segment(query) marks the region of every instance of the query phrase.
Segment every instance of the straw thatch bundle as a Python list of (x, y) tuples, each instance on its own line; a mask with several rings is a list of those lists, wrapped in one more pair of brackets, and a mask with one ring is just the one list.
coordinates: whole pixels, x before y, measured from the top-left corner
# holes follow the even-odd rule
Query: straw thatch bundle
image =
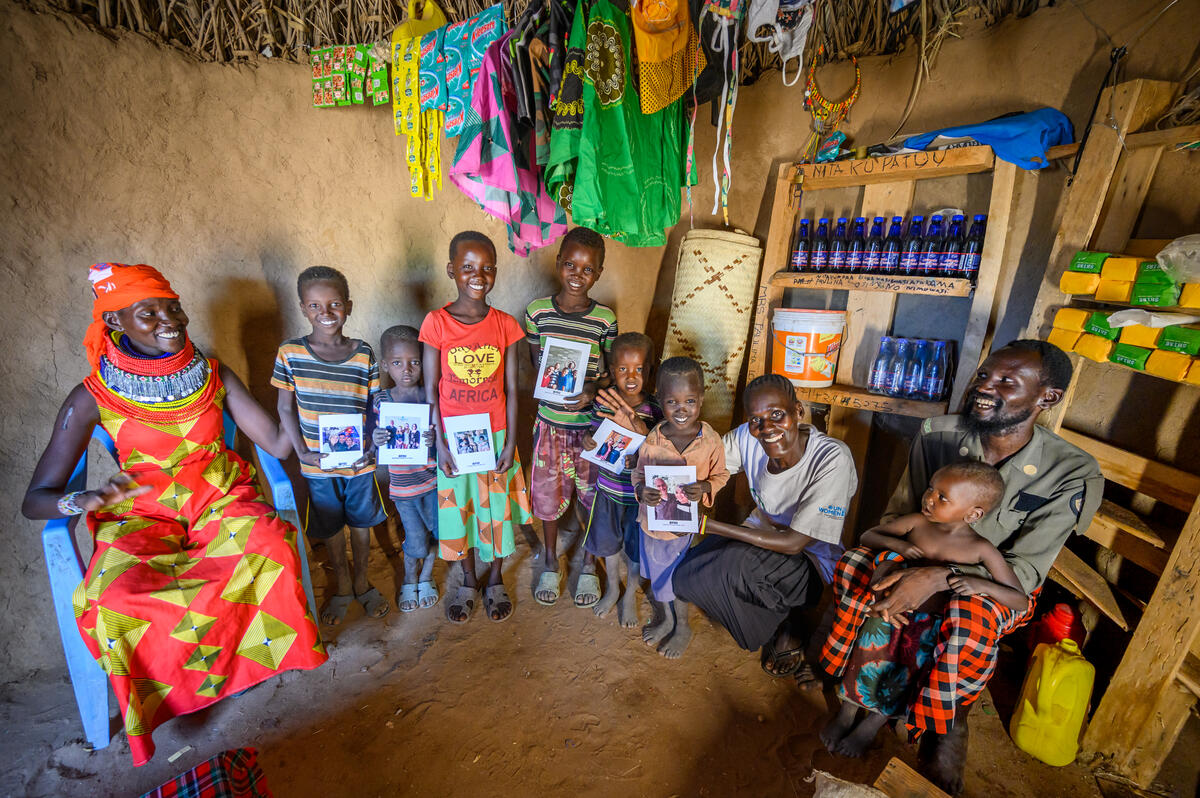
[[(384, 40), (405, 15), (404, 0), (150, 0), (27, 0), (55, 7), (87, 20), (99, 28), (132, 31), (179, 48), (202, 60), (226, 62), (251, 60), (265, 55), (305, 63), (309, 48)], [(808, 53), (824, 43), (824, 61), (900, 52), (911, 41), (923, 41), (926, 59), (966, 16), (980, 17), (989, 25), (1009, 15), (1027, 15), (1048, 0), (921, 0), (896, 13), (887, 13), (887, 0), (816, 0), (816, 15), (810, 34)], [(751, 82), (764, 71), (779, 68), (778, 56), (755, 44), (742, 44), (742, 81)], [(450, 21), (465, 19), (494, 3), (487, 0), (439, 0)], [(511, 19), (530, 0), (503, 0)]]

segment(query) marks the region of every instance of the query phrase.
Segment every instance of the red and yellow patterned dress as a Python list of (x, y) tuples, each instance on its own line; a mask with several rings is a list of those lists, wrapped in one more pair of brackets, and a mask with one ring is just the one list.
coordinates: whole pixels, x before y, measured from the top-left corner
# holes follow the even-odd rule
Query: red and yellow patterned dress
[[(120, 706), (135, 765), (145, 764), (154, 754), (153, 729), (173, 717), (199, 710), (286, 670), (316, 668), (328, 659), (301, 586), (295, 529), (278, 517), (257, 487), (254, 468), (223, 444), (223, 405), (225, 393), (214, 361), (205, 361), (189, 345), (177, 355), (152, 360), (133, 357), (109, 339), (101, 367), (83, 382), (99, 406), (100, 424), (115, 440), (120, 466), (150, 492), (87, 517), (96, 546), (84, 579), (74, 594), (76, 617), (86, 643), (110, 679)], [(149, 403), (128, 398), (130, 381), (180, 380), (193, 389), (182, 399)]]

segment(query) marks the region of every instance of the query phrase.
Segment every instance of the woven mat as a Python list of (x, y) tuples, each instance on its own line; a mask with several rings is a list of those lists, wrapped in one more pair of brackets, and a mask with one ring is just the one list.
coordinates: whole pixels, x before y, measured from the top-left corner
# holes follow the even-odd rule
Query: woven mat
[(671, 311), (662, 357), (687, 356), (699, 361), (706, 373), (706, 390), (702, 418), (719, 431), (727, 430), (732, 418), (734, 395), (745, 351), (763, 252), (758, 239), (743, 233), (714, 230), (691, 230), (680, 244)]

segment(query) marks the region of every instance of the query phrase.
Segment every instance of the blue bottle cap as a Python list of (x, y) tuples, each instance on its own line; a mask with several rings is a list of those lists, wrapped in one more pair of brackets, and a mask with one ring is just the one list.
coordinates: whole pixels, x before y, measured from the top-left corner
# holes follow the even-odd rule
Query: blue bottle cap
[(973, 220), (977, 222), (986, 220), (986, 214), (977, 214), (973, 216)]
[(952, 221), (963, 221), (965, 217), (963, 216), (965, 215), (957, 214), (952, 217)]
[(821, 217), (819, 220), (819, 224), (828, 224), (829, 220), (829, 218), (825, 217)]
[(839, 217), (837, 221), (838, 221), (838, 224), (843, 224), (847, 223), (848, 219), (845, 217)]
[(943, 220), (943, 216), (939, 215), (934, 215), (931, 217), (931, 221), (935, 221), (939, 222)]
[(882, 223), (885, 221), (884, 217), (874, 217), (873, 219), (873, 223)]
[(899, 216), (893, 216), (892, 218), (892, 222), (895, 223), (899, 223), (903, 221), (903, 217)]
[(866, 221), (865, 217), (855, 217), (855, 223), (865, 223)]
[(912, 216), (912, 222), (918, 222), (923, 221), (924, 217), (923, 215), (916, 215)]

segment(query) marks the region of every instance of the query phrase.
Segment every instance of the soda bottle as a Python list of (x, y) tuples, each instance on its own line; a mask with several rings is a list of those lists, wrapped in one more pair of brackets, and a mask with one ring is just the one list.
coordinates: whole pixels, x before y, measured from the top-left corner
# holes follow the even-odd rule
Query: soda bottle
[(882, 336), (877, 356), (872, 365), (869, 376), (867, 390), (873, 393), (884, 393), (888, 363), (893, 354), (893, 345), (892, 338), (888, 336)]
[(896, 216), (892, 220), (887, 236), (883, 243), (879, 273), (891, 275), (899, 273), (900, 254), (902, 243), (902, 217)]
[(902, 394), (903, 398), (916, 399), (920, 398), (925, 376), (929, 362), (929, 342), (924, 340), (918, 340), (913, 342), (910, 352), (910, 357), (905, 369), (903, 381)]
[(829, 272), (844, 272), (847, 268), (847, 218), (841, 216), (837, 221), (836, 229), (830, 244), (829, 255)]
[(866, 244), (864, 232), (866, 220), (862, 217), (857, 217), (854, 221), (853, 233), (848, 241), (846, 271), (850, 273), (861, 273), (865, 268), (865, 250)]
[(929, 401), (941, 401), (945, 392), (946, 376), (948, 369), (948, 353), (945, 340), (932, 342), (933, 351), (926, 366), (920, 393), (920, 398)]
[(978, 275), (986, 228), (986, 215), (978, 214), (973, 217), (973, 221), (964, 243), (957, 276), (969, 278), (974, 283)]
[(918, 274), (925, 277), (936, 276), (939, 265), (943, 243), (942, 222), (942, 215), (933, 215), (927, 233), (921, 248), (918, 270)]
[(812, 242), (810, 252), (809, 271), (816, 273), (828, 271), (829, 257), (829, 248), (830, 244), (828, 234), (829, 218), (820, 218)]
[(809, 234), (809, 220), (803, 218), (799, 223), (799, 229), (796, 237), (791, 259), (790, 270), (794, 272), (803, 272), (808, 271), (811, 246)]
[(884, 217), (875, 217), (872, 223), (870, 233), (866, 241), (865, 257), (863, 271), (869, 274), (878, 274), (882, 272), (883, 238)]
[(905, 372), (906, 372), (909, 358), (909, 347), (911, 342), (905, 338), (895, 339), (895, 353), (887, 363), (885, 370), (883, 388), (884, 393), (889, 396), (898, 397), (902, 395)]
[(943, 244), (936, 276), (947, 277), (957, 277), (964, 243), (963, 236), (963, 230), (964, 216), (955, 214), (952, 218), (949, 230)]
[(920, 252), (923, 241), (923, 215), (914, 215), (911, 219), (907, 235), (904, 240), (900, 253), (899, 266), (899, 273), (904, 275), (913, 276), (919, 274), (920, 258)]

